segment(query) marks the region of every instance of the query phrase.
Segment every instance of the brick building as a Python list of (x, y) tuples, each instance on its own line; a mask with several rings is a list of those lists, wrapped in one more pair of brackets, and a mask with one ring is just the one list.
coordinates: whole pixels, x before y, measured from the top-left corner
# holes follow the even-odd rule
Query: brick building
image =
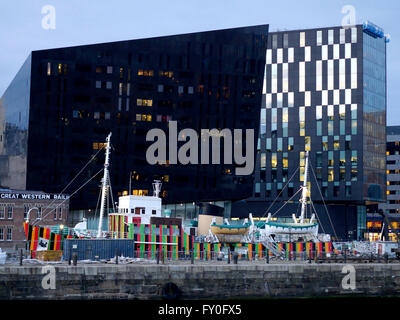
[(45, 226), (66, 225), (69, 208), (69, 195), (60, 194), (51, 194), (38, 191), (25, 191), (5, 189), (0, 189), (0, 248), (5, 249), (12, 249), (25, 248), (25, 237), (23, 223), (27, 217), (29, 211), (29, 221), (36, 226)]

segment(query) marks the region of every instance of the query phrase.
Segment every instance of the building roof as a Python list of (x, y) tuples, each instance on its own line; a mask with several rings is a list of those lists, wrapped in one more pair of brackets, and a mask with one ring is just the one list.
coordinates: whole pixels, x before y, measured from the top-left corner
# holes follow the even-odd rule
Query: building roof
[(387, 130), (387, 136), (392, 135), (400, 135), (400, 126), (387, 126), (386, 132)]

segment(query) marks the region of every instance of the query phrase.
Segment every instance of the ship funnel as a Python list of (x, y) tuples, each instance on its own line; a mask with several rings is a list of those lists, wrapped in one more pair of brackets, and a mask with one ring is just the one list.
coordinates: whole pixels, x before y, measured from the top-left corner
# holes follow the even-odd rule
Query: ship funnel
[(152, 182), (153, 188), (153, 196), (155, 197), (159, 197), (159, 192), (160, 194), (162, 184), (160, 180), (154, 180), (153, 184)]

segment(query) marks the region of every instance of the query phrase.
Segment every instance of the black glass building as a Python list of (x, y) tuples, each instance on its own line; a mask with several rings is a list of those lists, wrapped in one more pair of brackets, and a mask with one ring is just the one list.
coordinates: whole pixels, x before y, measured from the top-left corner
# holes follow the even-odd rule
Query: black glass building
[[(381, 29), (369, 23), (348, 28), (334, 27), (269, 33), (261, 110), (260, 131), (253, 197), (244, 202), (234, 204), (233, 214), (245, 216), (250, 211), (256, 216), (263, 216), (267, 210), (273, 214), (287, 200), (293, 201), (278, 213), (277, 217), (291, 217), (299, 208), (299, 196), (291, 198), (303, 183), (305, 151), (310, 151), (310, 162), (313, 168), (309, 174), (313, 201), (319, 214), (323, 230), (334, 235), (332, 224), (336, 232), (337, 238), (346, 239), (362, 238), (366, 228), (366, 212), (377, 210), (377, 205), (386, 200), (386, 162), (385, 158), (386, 134), (386, 39)], [(330, 223), (322, 198), (327, 206), (332, 222)]]
[[(63, 190), (89, 159), (101, 149), (109, 132), (112, 132), (111, 179), (115, 202), (118, 195), (128, 191), (131, 184), (131, 193), (139, 195), (151, 194), (153, 179), (161, 179), (163, 183), (163, 203), (172, 203), (242, 199), (252, 195), (253, 176), (235, 176), (235, 165), (149, 165), (146, 160), (146, 150), (151, 143), (146, 141), (146, 134), (150, 128), (159, 128), (168, 133), (168, 121), (177, 121), (178, 129), (191, 128), (198, 132), (202, 129), (241, 129), (256, 128), (257, 139), (259, 124), (259, 107), (261, 98), (268, 30), (268, 25), (246, 27), (143, 39), (34, 51), (29, 56), (1, 98), (0, 111), (0, 186), (8, 188), (71, 193), (101, 169), (104, 161), (104, 152), (99, 152), (96, 158), (68, 188)], [(97, 207), (101, 174), (70, 199), (70, 210), (84, 210)]]

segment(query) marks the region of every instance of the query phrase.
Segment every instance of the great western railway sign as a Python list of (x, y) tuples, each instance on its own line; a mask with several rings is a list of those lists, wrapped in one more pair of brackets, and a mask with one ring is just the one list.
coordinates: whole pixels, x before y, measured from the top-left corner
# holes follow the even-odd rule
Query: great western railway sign
[(68, 195), (61, 194), (57, 194), (37, 193), (38, 194), (32, 193), (24, 193), (6, 192), (2, 192), (4, 193), (0, 193), (0, 199), (12, 199), (33, 200), (64, 200), (69, 199)]

